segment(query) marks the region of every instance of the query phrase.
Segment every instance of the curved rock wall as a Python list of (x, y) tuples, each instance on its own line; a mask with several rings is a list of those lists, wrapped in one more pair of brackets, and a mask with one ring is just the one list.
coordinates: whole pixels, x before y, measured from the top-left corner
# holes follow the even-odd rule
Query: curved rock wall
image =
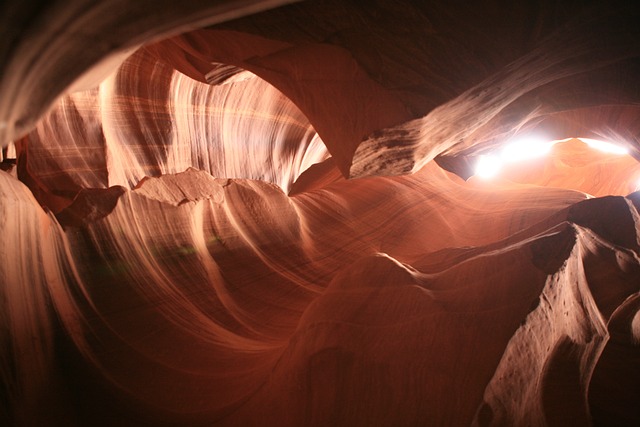
[[(640, 210), (638, 151), (638, 74), (637, 9), (622, 2), (481, 2), (444, 6), (408, 1), (362, 2), (321, 0), (255, 13), (283, 2), (61, 2), (10, 2), (2, 6), (5, 38), (0, 41), (0, 134), (14, 149), (3, 151), (0, 175), (0, 345), (0, 425), (103, 426), (239, 426), (637, 425), (640, 372)], [(546, 157), (510, 164), (495, 179), (467, 178), (478, 156), (496, 151), (516, 137), (537, 133), (556, 143)], [(623, 145), (628, 155), (597, 153), (576, 138), (596, 137)]]

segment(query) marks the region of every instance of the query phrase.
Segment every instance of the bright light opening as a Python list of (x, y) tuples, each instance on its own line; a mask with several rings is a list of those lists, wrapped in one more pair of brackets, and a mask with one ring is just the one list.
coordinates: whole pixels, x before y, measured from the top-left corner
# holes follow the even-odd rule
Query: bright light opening
[(496, 156), (492, 155), (481, 155), (476, 165), (475, 171), (475, 175), (481, 178), (486, 179), (492, 178), (498, 174), (502, 166), (502, 162), (500, 158)]
[(497, 175), (504, 164), (512, 163), (541, 157), (549, 153), (554, 142), (544, 142), (534, 139), (524, 139), (512, 141), (497, 153), (480, 156), (475, 169), (475, 175), (483, 179), (488, 179)]
[(578, 138), (583, 142), (591, 148), (607, 153), (621, 155), (625, 155), (629, 153), (625, 147), (607, 142), (602, 141), (598, 140), (583, 138)]
[(524, 140), (513, 142), (504, 147), (501, 153), (501, 157), (503, 161), (508, 163), (521, 161), (541, 157), (549, 153), (553, 144), (554, 143), (546, 143), (538, 141)]
[[(549, 153), (554, 144), (562, 141), (554, 141), (546, 142), (536, 139), (527, 138), (510, 142), (500, 151), (485, 155), (480, 155), (475, 168), (475, 175), (483, 179), (489, 179), (495, 177), (500, 171), (502, 167), (506, 164), (529, 160), (541, 157)], [(585, 138), (577, 138), (592, 148), (607, 153), (617, 155), (625, 155), (629, 153), (627, 149), (619, 145), (603, 141)]]

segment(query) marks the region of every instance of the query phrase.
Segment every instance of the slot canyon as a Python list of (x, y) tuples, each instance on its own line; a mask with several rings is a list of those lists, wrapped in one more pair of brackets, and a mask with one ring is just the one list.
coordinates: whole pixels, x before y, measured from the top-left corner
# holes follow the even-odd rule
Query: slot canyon
[(640, 420), (640, 7), (629, 1), (571, 1), (262, 0), (6, 0), (0, 4), (0, 225), (0, 426), (639, 426)]

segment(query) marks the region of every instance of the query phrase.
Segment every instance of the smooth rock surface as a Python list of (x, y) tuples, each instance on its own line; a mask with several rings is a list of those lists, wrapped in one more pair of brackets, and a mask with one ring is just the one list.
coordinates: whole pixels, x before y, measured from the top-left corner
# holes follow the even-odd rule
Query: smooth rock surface
[[(317, 0), (285, 5), (284, 1), (82, 2), (8, 1), (0, 9), (0, 135), (3, 146), (0, 167), (0, 425), (17, 426), (640, 426), (640, 175), (640, 41), (638, 8), (627, 2), (453, 2)], [(553, 144), (546, 156), (504, 164), (493, 179), (470, 175), (481, 156), (498, 155), (514, 141), (535, 136)], [(597, 152), (577, 138), (601, 139), (618, 145), (619, 154)]]

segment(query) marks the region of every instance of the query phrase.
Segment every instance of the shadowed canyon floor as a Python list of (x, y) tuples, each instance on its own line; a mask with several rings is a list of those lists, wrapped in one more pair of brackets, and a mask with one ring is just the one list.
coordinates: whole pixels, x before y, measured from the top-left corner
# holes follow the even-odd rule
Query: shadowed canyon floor
[[(3, 146), (0, 176), (0, 345), (0, 424), (22, 426), (637, 426), (640, 422), (640, 166), (640, 34), (637, 8), (622, 3), (576, 2), (477, 2), (461, 5), (403, 0), (365, 4), (355, 1), (185, 1), (178, 4), (108, 0), (89, 5), (76, 0), (50, 4), (11, 2), (2, 7), (5, 38), (0, 43), (0, 132)], [(505, 163), (492, 179), (472, 175), (478, 160), (502, 156), (515, 141), (534, 149), (536, 137), (549, 144), (545, 156)], [(617, 144), (612, 153), (599, 152), (578, 138), (594, 138)]]

